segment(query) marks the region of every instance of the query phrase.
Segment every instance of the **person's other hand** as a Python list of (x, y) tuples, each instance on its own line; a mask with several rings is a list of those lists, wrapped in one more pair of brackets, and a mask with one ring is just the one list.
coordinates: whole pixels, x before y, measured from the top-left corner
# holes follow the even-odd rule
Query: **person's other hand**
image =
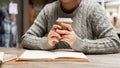
[(63, 41), (67, 42), (71, 47), (75, 41), (77, 36), (73, 30), (71, 26), (71, 25), (63, 23), (61, 25), (67, 28), (67, 30), (64, 30), (56, 29), (56, 31), (59, 35), (60, 34), (61, 37), (61, 41)]
[(48, 44), (53, 47), (56, 45), (54, 44), (57, 44), (61, 38), (60, 33), (59, 35), (56, 31), (56, 29), (61, 29), (61, 26), (57, 25), (53, 25), (53, 26), (48, 35)]

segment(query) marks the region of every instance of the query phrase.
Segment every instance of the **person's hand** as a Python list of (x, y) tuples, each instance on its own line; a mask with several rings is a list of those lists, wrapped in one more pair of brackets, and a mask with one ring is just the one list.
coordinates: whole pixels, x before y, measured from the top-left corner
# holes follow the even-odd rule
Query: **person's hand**
[(59, 40), (67, 42), (71, 47), (75, 41), (77, 36), (73, 30), (71, 26), (71, 25), (63, 23), (60, 25), (67, 28), (67, 30), (64, 30), (56, 29), (56, 31), (59, 35), (60, 33), (61, 39)]
[(61, 29), (61, 26), (57, 25), (53, 25), (53, 26), (48, 35), (48, 44), (53, 47), (56, 45), (54, 44), (57, 44), (61, 38), (61, 37), (56, 31), (56, 29)]

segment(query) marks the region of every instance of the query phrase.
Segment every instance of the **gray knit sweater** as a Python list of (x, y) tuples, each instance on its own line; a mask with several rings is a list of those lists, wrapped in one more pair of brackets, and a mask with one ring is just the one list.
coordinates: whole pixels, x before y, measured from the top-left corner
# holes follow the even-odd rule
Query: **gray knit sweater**
[[(49, 46), (47, 36), (52, 26), (55, 24), (58, 17), (66, 17), (72, 18), (74, 22), (72, 23), (72, 27), (77, 36), (76, 40), (72, 46), (71, 48), (73, 49), (77, 51), (81, 51), (85, 53), (112, 53), (119, 52), (120, 44), (119, 39), (113, 28), (112, 24), (111, 23), (106, 15), (105, 10), (96, 2), (92, 0), (82, 0), (78, 8), (73, 12), (68, 14), (68, 13), (63, 12), (60, 6), (60, 2), (58, 1), (52, 3), (45, 6), (39, 14), (34, 23), (30, 28), (24, 35), (22, 38), (22, 41), (23, 47), (31, 49), (39, 49), (46, 50), (53, 49), (53, 48)], [(70, 47), (65, 46), (68, 45), (65, 43), (63, 43), (58, 46), (63, 46), (65, 48), (70, 48)]]

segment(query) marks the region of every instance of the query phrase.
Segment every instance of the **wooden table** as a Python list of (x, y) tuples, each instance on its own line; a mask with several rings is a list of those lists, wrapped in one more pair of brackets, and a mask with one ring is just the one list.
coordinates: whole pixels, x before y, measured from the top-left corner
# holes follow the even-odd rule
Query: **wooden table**
[[(2, 64), (1, 68), (120, 68), (120, 53), (116, 53), (118, 54), (109, 54), (95, 55), (87, 55), (88, 59), (89, 57), (90, 62), (70, 62), (66, 61), (52, 62), (38, 61), (18, 61), (16, 62), (15, 60)], [(20, 52), (24, 49), (9, 48), (0, 48), (0, 51), (2, 51), (6, 53), (13, 54), (18, 54), (16, 55), (20, 54)]]

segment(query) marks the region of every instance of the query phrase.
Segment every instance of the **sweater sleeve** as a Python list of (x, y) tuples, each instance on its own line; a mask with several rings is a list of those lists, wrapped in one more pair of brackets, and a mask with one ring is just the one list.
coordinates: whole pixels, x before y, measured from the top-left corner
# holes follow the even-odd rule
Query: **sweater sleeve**
[(47, 19), (46, 15), (47, 17), (47, 12), (48, 8), (47, 10), (48, 6), (45, 6), (41, 11), (35, 20), (33, 24), (29, 29), (23, 36), (22, 39), (22, 43), (24, 48), (33, 49), (38, 49), (47, 50), (52, 49), (52, 47), (48, 45), (48, 40), (46, 36), (45, 36), (47, 33), (47, 22), (46, 17)]
[(112, 25), (110, 21), (108, 19), (105, 11), (104, 10), (99, 4), (95, 3), (94, 4), (96, 5), (91, 6), (94, 8), (90, 10), (92, 10), (90, 13), (89, 18), (92, 28), (92, 30), (94, 34), (95, 39), (94, 40), (86, 39), (82, 39), (79, 37), (76, 38), (76, 40), (73, 45), (72, 48), (77, 51), (81, 51), (85, 53), (114, 53), (119, 52), (120, 44), (119, 38), (118, 37), (114, 30)]

